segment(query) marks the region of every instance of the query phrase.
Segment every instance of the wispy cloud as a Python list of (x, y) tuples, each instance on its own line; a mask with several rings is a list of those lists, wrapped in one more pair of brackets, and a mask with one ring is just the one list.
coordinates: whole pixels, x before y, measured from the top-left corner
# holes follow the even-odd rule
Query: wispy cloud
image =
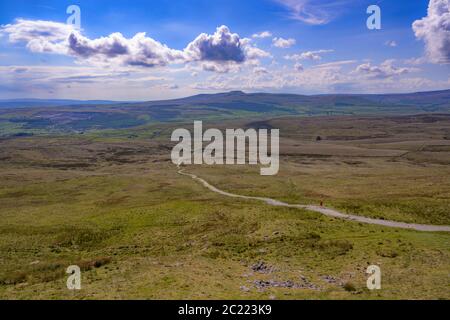
[(391, 47), (397, 47), (397, 42), (393, 40), (389, 41), (386, 41), (385, 44), (386, 46)]
[(165, 94), (170, 94), (179, 84), (175, 83), (175, 79), (163, 71), (159, 72), (155, 70), (151, 75), (144, 69), (119, 68), (115, 70), (107, 70), (95, 67), (79, 66), (0, 66), (0, 93), (0, 97), (14, 97), (18, 98), (25, 97), (48, 98), (55, 97), (54, 94), (59, 97), (79, 98), (79, 93), (82, 92), (85, 99), (95, 98), (125, 100), (144, 100), (148, 98), (149, 92), (157, 98), (163, 98)]
[(320, 25), (328, 23), (341, 13), (342, 9), (347, 5), (353, 1), (350, 0), (272, 0), (279, 3), (288, 9), (290, 18), (301, 21), (308, 24), (315, 25)]
[(351, 66), (359, 61), (353, 60), (342, 60), (307, 68), (297, 64), (291, 68), (271, 69), (265, 72), (242, 73), (230, 76), (214, 75), (202, 82), (198, 82), (191, 85), (194, 90), (213, 90), (217, 91), (234, 90), (266, 91), (293, 92), (300, 90), (307, 93), (341, 93), (350, 90), (354, 92), (365, 93), (407, 92), (434, 89), (444, 89), (448, 87), (449, 82), (432, 80), (420, 77), (411, 77), (412, 73), (419, 69), (401, 67), (394, 65), (395, 60), (387, 60), (379, 65), (374, 65), (367, 63), (360, 65), (355, 68)]
[(334, 50), (325, 50), (321, 49), (321, 50), (303, 52), (299, 54), (287, 55), (284, 58), (288, 60), (292, 60), (296, 61), (303, 60), (320, 60), (322, 59), (322, 55), (325, 54), (334, 52)]
[(319, 64), (312, 67), (313, 68), (326, 68), (330, 69), (332, 68), (339, 69), (344, 66), (358, 63), (358, 60), (340, 60), (342, 61), (337, 61), (326, 63)]

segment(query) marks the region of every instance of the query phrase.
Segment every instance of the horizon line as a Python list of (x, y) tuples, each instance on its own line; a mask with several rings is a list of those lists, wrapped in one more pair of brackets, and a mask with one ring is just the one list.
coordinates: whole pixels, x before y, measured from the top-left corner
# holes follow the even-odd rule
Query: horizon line
[(212, 93), (202, 93), (186, 96), (181, 96), (177, 98), (149, 100), (122, 100), (96, 99), (85, 99), (63, 98), (33, 98), (29, 97), (5, 99), (0, 99), (0, 102), (18, 102), (27, 100), (30, 101), (53, 101), (64, 100), (78, 102), (92, 102), (123, 103), (138, 103), (153, 102), (177, 100), (185, 99), (198, 96), (210, 96), (226, 94), (239, 93), (247, 95), (256, 95), (260, 94), (271, 95), (279, 95), (302, 96), (310, 97), (331, 96), (377, 96), (400, 95), (409, 95), (429, 93), (434, 93), (450, 91), (450, 88), (447, 89), (437, 90), (390, 93), (329, 93), (309, 94), (274, 92), (246, 92), (242, 90), (234, 90)]

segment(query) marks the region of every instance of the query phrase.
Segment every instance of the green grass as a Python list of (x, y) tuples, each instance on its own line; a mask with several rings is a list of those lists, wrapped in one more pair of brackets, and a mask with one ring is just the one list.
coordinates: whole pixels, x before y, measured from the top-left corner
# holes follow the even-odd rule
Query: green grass
[[(450, 239), (448, 234), (414, 232), (385, 228), (326, 218), (314, 213), (295, 209), (275, 208), (250, 201), (237, 201), (224, 198), (204, 190), (202, 186), (186, 177), (178, 176), (171, 165), (148, 165), (149, 172), (144, 174), (128, 165), (111, 170), (103, 169), (101, 176), (91, 177), (75, 171), (62, 181), (55, 181), (59, 174), (58, 170), (50, 170), (40, 178), (51, 182), (33, 184), (20, 193), (10, 192), (2, 196), (2, 223), (0, 229), (1, 274), (0, 293), (1, 298), (169, 298), (224, 298), (263, 299), (273, 295), (280, 299), (315, 298), (371, 299), (384, 298), (449, 298), (446, 282), (449, 259), (448, 244)], [(262, 292), (255, 287), (255, 281), (267, 280), (300, 282), (300, 275), (321, 289), (266, 288)], [(80, 263), (83, 267), (83, 290), (74, 294), (65, 288), (65, 267)], [(365, 287), (365, 268), (370, 264), (379, 264), (383, 271), (383, 291), (369, 292)], [(252, 272), (251, 266), (261, 260), (276, 269), (269, 275)], [(339, 279), (339, 284), (329, 284), (321, 278), (327, 275)], [(356, 290), (348, 291), (341, 284), (351, 281)], [(9, 181), (8, 190), (15, 190), (12, 185), (21, 183)], [(241, 286), (249, 287), (251, 291), (243, 292)], [(409, 270), (415, 270), (413, 277)]]
[[(448, 288), (448, 273), (450, 262), (450, 235), (446, 233), (429, 233), (376, 226), (325, 217), (317, 213), (296, 209), (272, 207), (259, 202), (232, 199), (210, 192), (194, 180), (176, 173), (176, 167), (169, 162), (170, 147), (162, 142), (168, 127), (154, 128), (163, 132), (160, 137), (146, 140), (106, 136), (35, 137), (5, 140), (0, 145), (0, 152), (9, 156), (0, 161), (0, 299), (267, 299), (271, 296), (281, 299), (450, 299)], [(261, 177), (257, 167), (193, 167), (188, 168), (222, 189), (247, 195), (267, 196), (294, 203), (316, 203), (324, 198), (325, 204), (355, 213), (403, 221), (448, 224), (448, 167), (432, 160), (418, 162), (391, 156), (371, 156), (375, 143), (349, 141), (341, 145), (364, 146), (369, 155), (346, 157), (334, 154), (340, 146), (326, 140), (326, 136), (345, 128), (329, 128), (326, 135), (320, 118), (317, 123), (304, 125), (301, 139), (283, 138), (281, 172), (276, 177)], [(66, 289), (66, 268), (74, 263), (82, 267), (82, 291), (73, 292)], [(382, 291), (369, 291), (366, 287), (366, 268), (374, 263), (382, 269)], [(326, 144), (317, 149), (328, 157), (306, 155), (301, 144), (317, 134), (324, 135)], [(254, 271), (252, 267), (261, 262), (271, 271)], [(269, 286), (290, 282), (296, 284), (296, 288)], [(441, 130), (435, 123), (433, 129), (422, 129), (425, 135)], [(439, 138), (432, 138), (430, 144), (437, 145)], [(292, 118), (285, 128), (296, 125)], [(349, 123), (343, 120), (339, 125), (347, 128)], [(359, 127), (351, 134), (359, 135)], [(421, 127), (417, 124), (412, 135)], [(353, 127), (359, 122), (353, 119)]]

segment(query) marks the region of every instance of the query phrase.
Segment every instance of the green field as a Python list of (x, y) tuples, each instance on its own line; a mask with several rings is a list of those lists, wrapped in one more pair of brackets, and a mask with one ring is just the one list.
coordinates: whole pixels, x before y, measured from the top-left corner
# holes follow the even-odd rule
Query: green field
[[(272, 207), (255, 201), (230, 199), (209, 191), (195, 181), (179, 174), (170, 160), (171, 143), (169, 137), (173, 128), (192, 124), (157, 123), (125, 129), (95, 129), (79, 134), (51, 134), (4, 138), (0, 144), (0, 299), (351, 299), (449, 299), (450, 233), (421, 232), (376, 226), (329, 218), (306, 210)], [(187, 167), (186, 171), (195, 173), (223, 190), (245, 195), (267, 196), (293, 203), (320, 203), (355, 214), (400, 221), (441, 225), (450, 225), (450, 116), (442, 115), (354, 117), (281, 117), (255, 121), (241, 119), (206, 123), (213, 127), (273, 127), (281, 130), (281, 170), (276, 177), (262, 177), (255, 166)], [(67, 291), (65, 269), (74, 263), (82, 268), (82, 291)], [(373, 264), (380, 265), (382, 272), (382, 290), (370, 291), (366, 288), (366, 267)]]

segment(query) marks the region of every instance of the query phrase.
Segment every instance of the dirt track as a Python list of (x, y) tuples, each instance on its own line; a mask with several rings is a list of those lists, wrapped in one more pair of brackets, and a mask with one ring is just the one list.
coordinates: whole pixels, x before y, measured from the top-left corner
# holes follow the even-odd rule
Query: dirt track
[(193, 174), (185, 173), (182, 169), (177, 172), (181, 175), (188, 176), (195, 180), (200, 182), (207, 188), (212, 191), (225, 196), (250, 200), (262, 201), (273, 206), (278, 206), (304, 209), (320, 213), (327, 216), (350, 220), (368, 224), (377, 225), (396, 228), (418, 230), (416, 231), (435, 232), (450, 232), (450, 226), (425, 225), (421, 224), (412, 224), (387, 220), (369, 218), (361, 216), (342, 213), (336, 210), (324, 207), (310, 205), (290, 204), (273, 199), (270, 198), (239, 195), (223, 191), (210, 184), (203, 179)]

